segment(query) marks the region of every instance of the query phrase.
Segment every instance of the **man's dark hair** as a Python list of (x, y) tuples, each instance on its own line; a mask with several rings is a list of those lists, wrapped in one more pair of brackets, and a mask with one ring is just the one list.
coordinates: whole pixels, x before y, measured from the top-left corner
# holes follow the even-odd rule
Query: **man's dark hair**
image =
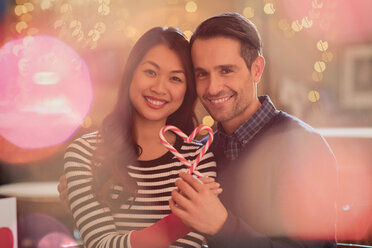
[(257, 57), (257, 56), (262, 55), (262, 47), (261, 38), (255, 25), (249, 20), (243, 16), (237, 13), (225, 13), (210, 18), (202, 22), (196, 29), (190, 40), (190, 44), (191, 48), (196, 39), (207, 39), (216, 37), (220, 36), (235, 39), (239, 41), (241, 46), (241, 55), (245, 62), (248, 68), (250, 69), (253, 62)]

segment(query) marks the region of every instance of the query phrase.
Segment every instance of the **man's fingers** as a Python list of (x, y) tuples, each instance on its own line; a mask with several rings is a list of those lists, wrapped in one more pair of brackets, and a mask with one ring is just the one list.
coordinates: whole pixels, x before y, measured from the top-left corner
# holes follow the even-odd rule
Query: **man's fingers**
[[(178, 188), (180, 192), (181, 191), (183, 196), (187, 197), (189, 199), (195, 199), (193, 198), (197, 197), (197, 193), (193, 187), (188, 183), (185, 181), (181, 179), (177, 179), (179, 180), (176, 180), (175, 184)], [(198, 182), (199, 184), (201, 183), (199, 182)]]
[(184, 192), (182, 192), (182, 194), (176, 190), (173, 190), (171, 194), (171, 199), (176, 203), (177, 207), (184, 209), (187, 209), (189, 207), (190, 203), (188, 199), (184, 196)]
[(220, 188), (220, 184), (216, 182), (213, 182), (205, 185), (211, 190)]
[(203, 184), (209, 184), (214, 182), (216, 180), (214, 178), (210, 177), (199, 177), (199, 180), (202, 181)]
[(186, 182), (198, 192), (200, 192), (203, 188), (203, 184), (202, 184), (196, 179), (191, 175), (187, 173), (183, 172), (182, 172), (179, 174), (182, 179)]
[(182, 208), (181, 209), (171, 197), (169, 200), (169, 205), (170, 209), (174, 215), (175, 214), (178, 217), (183, 221), (186, 217), (187, 214)]
[(218, 196), (220, 194), (224, 191), (223, 190), (222, 188), (220, 188), (212, 190), (214, 194)]

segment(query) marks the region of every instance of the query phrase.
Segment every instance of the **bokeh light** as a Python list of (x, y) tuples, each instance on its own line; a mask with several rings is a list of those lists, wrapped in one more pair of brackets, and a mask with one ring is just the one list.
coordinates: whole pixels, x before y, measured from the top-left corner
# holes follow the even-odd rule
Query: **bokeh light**
[(193, 13), (197, 11), (197, 4), (193, 1), (188, 1), (185, 6), (185, 10), (188, 12)]
[(322, 54), (322, 58), (324, 62), (331, 62), (333, 59), (333, 53), (329, 51), (324, 52)]
[(291, 25), (291, 26), (293, 30), (293, 31), (297, 32), (301, 31), (303, 27), (302, 26), (299, 22), (298, 20), (294, 21), (293, 21)]
[(38, 244), (37, 248), (44, 248), (59, 247), (63, 248), (74, 247), (78, 247), (78, 245), (75, 240), (70, 236), (72, 235), (67, 235), (64, 233), (57, 232), (53, 232), (53, 233), (48, 234), (41, 239)]
[(285, 220), (283, 224), (285, 231), (295, 238), (304, 239), (331, 239), (335, 237), (335, 226), (337, 210), (336, 208), (337, 196), (337, 170), (332, 163), (326, 164), (319, 161), (327, 161), (318, 158), (323, 154), (316, 154), (319, 163), (310, 164), (311, 158), (307, 161), (303, 161), (304, 166), (297, 166), (300, 168), (286, 167), (282, 165), (282, 170), (278, 179), (278, 197), (280, 204), (280, 214), (282, 219)]
[(255, 14), (254, 12), (254, 8), (247, 6), (249, 7), (245, 7), (243, 10), (243, 15), (248, 18), (253, 18)]
[(93, 96), (90, 75), (87, 65), (75, 51), (57, 39), (49, 36), (35, 36), (11, 41), (4, 45), (0, 51), (0, 113), (2, 117), (0, 121), (0, 135), (13, 144), (23, 149), (35, 149), (48, 147), (61, 144), (73, 134), (83, 121), (89, 110)]
[(24, 149), (17, 146), (11, 143), (2, 137), (0, 135), (0, 160), (6, 162), (10, 164), (24, 164), (42, 160), (47, 158), (57, 153), (61, 148), (62, 150), (62, 145), (58, 145), (50, 147), (37, 149)]
[(213, 118), (209, 115), (208, 115), (204, 117), (203, 117), (202, 121), (203, 125), (208, 125), (206, 126), (212, 127), (214, 124), (215, 123)]
[[(45, 214), (37, 213), (28, 213), (20, 216), (18, 220), (18, 230), (20, 245), (22, 247), (34, 247), (38, 248), (55, 247), (63, 247), (60, 245), (53, 245), (56, 244), (73, 244), (74, 240), (69, 230), (65, 225), (55, 218)], [(45, 245), (50, 244), (49, 247)]]
[(275, 11), (274, 4), (272, 3), (268, 3), (264, 5), (264, 10), (265, 14), (271, 15), (275, 13)]
[(320, 95), (318, 91), (316, 90), (311, 90), (308, 94), (308, 100), (313, 103), (317, 102), (318, 100), (319, 102), (320, 96)]
[[(232, 192), (245, 192), (234, 198), (232, 204), (237, 204), (236, 213), (248, 222), (253, 229), (266, 235), (275, 237), (286, 236), (309, 240), (334, 238), (335, 231), (337, 188), (337, 168), (332, 156), (323, 149), (320, 142), (315, 142), (301, 131), (295, 130), (288, 132), (274, 132), (266, 135), (264, 139), (256, 140), (254, 144), (250, 149), (241, 159), (236, 161), (235, 172), (225, 172), (230, 176), (228, 184)], [(298, 140), (299, 136), (305, 138), (307, 142)], [(266, 155), (269, 148), (271, 155)], [(291, 151), (287, 152), (289, 144)]]
[[(350, 166), (343, 166), (340, 171), (339, 176), (339, 188), (338, 211), (337, 229), (339, 238), (345, 240), (361, 240), (369, 236), (372, 225), (372, 171), (369, 164), (358, 163), (354, 163)], [(344, 156), (350, 156), (348, 151), (345, 151)], [(349, 160), (354, 160), (353, 158), (349, 158)]]
[(326, 41), (319, 40), (317, 43), (317, 48), (318, 50), (323, 52), (327, 50), (328, 48), (328, 42)]
[(323, 72), (326, 68), (326, 64), (322, 61), (316, 61), (314, 65), (314, 67), (315, 71), (319, 72)]
[[(353, 1), (343, 0), (331, 1), (309, 0), (304, 0), (300, 1), (296, 0), (287, 0), (282, 2), (284, 6), (288, 16), (291, 21), (302, 20), (302, 26), (306, 27), (305, 23), (307, 22), (313, 22), (310, 28), (306, 28), (306, 31), (310, 34), (318, 38), (325, 37), (331, 41), (337, 43), (350, 43), (364, 40), (370, 36), (372, 31), (372, 23), (370, 20), (370, 11), (372, 8), (372, 1), (358, 0)], [(304, 18), (308, 18), (304, 23)]]
[(312, 76), (313, 81), (318, 82), (322, 81), (323, 79), (323, 73), (321, 72), (313, 71)]

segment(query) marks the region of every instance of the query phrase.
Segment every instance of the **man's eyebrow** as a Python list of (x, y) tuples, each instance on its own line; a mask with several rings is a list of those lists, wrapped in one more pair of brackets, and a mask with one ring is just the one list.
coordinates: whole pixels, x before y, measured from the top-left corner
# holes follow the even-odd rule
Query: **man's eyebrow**
[(194, 71), (204, 71), (206, 70), (200, 67), (196, 67), (195, 69), (194, 67)]
[(228, 64), (224, 65), (219, 65), (213, 68), (218, 70), (220, 69), (231, 68), (237, 68), (237, 66), (233, 64)]
[[(229, 68), (236, 68), (239, 66), (232, 64), (226, 64), (224, 65), (219, 65), (212, 68), (215, 70), (219, 70)], [(194, 67), (194, 71), (206, 71), (206, 70), (200, 67), (196, 67), (195, 69)]]

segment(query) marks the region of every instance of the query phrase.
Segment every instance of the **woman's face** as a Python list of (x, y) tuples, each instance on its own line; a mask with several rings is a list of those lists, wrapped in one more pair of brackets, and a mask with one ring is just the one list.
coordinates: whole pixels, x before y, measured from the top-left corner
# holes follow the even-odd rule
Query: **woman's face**
[(186, 80), (185, 71), (179, 58), (176, 52), (170, 49), (166, 45), (160, 44), (150, 49), (139, 64), (135, 70), (133, 76), (129, 91), (130, 100), (135, 109), (136, 116), (145, 119), (153, 121), (166, 121), (167, 117), (176, 111), (182, 104), (186, 90)]

